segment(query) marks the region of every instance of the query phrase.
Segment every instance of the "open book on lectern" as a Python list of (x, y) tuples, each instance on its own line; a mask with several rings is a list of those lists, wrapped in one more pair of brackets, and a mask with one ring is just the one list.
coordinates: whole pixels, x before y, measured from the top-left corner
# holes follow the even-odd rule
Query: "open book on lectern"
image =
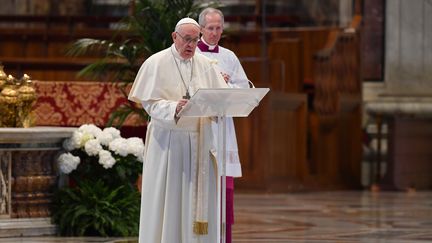
[(190, 99), (178, 115), (180, 117), (184, 116), (187, 117), (207, 117), (214, 116), (237, 117), (247, 117), (254, 108), (258, 106), (263, 97), (269, 92), (269, 88), (207, 88), (205, 89), (198, 89), (197, 91)]

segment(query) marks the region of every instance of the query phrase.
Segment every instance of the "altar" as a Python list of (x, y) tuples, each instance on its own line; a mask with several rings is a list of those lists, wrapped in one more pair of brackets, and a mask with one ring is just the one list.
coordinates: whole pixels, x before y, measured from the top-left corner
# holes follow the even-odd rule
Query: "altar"
[(55, 160), (61, 148), (64, 139), (70, 137), (76, 128), (72, 127), (33, 127), (29, 128), (0, 128), (0, 237), (26, 236), (55, 235), (55, 225), (51, 224), (50, 211), (52, 193), (58, 182), (58, 174)]

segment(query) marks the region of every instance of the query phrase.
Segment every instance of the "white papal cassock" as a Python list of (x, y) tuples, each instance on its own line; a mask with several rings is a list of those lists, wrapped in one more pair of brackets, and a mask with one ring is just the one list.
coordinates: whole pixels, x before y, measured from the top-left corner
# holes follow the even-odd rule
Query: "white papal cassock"
[[(213, 46), (205, 42), (202, 37), (201, 40), (198, 44), (196, 51), (217, 62), (220, 71), (229, 76), (227, 83), (230, 88), (249, 88), (249, 81), (244, 70), (241, 65), (239, 60), (235, 54), (230, 50), (218, 45)], [(232, 118), (228, 117), (226, 121), (226, 176), (238, 177), (242, 176), (241, 166), (238, 153), (238, 147), (237, 143), (234, 123)], [(213, 129), (215, 134), (217, 134), (217, 124), (213, 123)]]
[[(188, 118), (184, 117), (176, 121), (175, 114), (177, 102), (186, 94), (186, 86), (192, 96), (199, 88), (226, 88), (227, 86), (219, 72), (214, 68), (215, 64), (206, 57), (197, 53), (191, 60), (183, 60), (173, 46), (153, 55), (144, 62), (140, 69), (129, 94), (129, 99), (141, 103), (146, 112), (151, 116), (151, 120), (147, 127), (142, 178), (142, 188), (139, 243), (189, 243), (202, 242), (211, 243), (216, 242), (217, 237), (216, 226), (216, 190), (216, 166), (211, 158), (211, 151), (215, 150), (216, 146), (212, 137), (210, 118)], [(197, 219), (197, 215), (206, 215), (208, 219), (208, 234), (194, 234), (194, 224)], [(203, 175), (200, 163), (204, 163), (208, 169), (205, 182), (206, 188), (201, 188), (197, 183), (200, 179), (199, 174)], [(199, 198), (200, 190), (208, 191), (208, 198)], [(183, 75), (184, 84), (179, 74), (179, 68)], [(199, 205), (200, 201), (205, 201), (206, 205)]]

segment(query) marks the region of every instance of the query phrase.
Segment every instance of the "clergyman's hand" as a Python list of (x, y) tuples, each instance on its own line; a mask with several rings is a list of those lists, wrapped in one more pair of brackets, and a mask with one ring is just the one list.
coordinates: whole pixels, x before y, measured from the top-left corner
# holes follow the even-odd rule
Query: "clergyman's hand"
[(230, 75), (229, 75), (225, 73), (221, 72), (222, 75), (226, 83), (228, 83), (228, 82), (230, 79)]

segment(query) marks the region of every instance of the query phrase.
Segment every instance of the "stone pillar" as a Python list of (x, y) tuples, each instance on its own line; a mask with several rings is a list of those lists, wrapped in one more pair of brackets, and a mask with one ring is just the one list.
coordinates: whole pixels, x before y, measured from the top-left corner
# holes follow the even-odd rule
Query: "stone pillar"
[(343, 28), (344, 28), (348, 27), (352, 19), (353, 15), (353, 1), (351, 0), (340, 0), (339, 3), (339, 26)]
[[(386, 6), (385, 60), (385, 88), (383, 94), (379, 94), (376, 100), (365, 103), (366, 111), (379, 121), (383, 119), (388, 125), (388, 143), (386, 172), (382, 185), (389, 188), (405, 190), (409, 188), (422, 189), (431, 189), (432, 179), (429, 172), (431, 168), (431, 157), (430, 146), (432, 139), (431, 127), (432, 123), (432, 68), (432, 0), (388, 0)], [(377, 158), (377, 164), (380, 164), (381, 160)]]
[(11, 188), (10, 184), (11, 172), (11, 153), (7, 151), (0, 151), (0, 218), (6, 218), (10, 216), (11, 212)]
[(411, 1), (400, 0), (386, 1), (386, 36), (385, 75), (386, 89), (388, 93), (396, 94), (423, 95), (432, 94), (432, 0), (409, 0)]

